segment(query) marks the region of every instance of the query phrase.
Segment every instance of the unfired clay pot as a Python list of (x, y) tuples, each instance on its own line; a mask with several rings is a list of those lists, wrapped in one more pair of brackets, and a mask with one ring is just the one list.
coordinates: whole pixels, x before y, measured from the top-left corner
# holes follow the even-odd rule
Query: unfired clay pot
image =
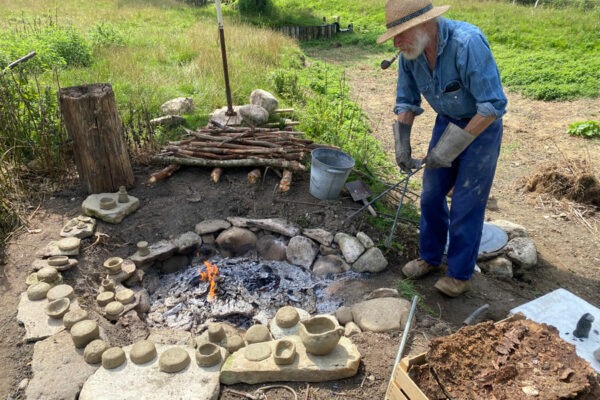
[(104, 262), (103, 266), (108, 270), (109, 274), (114, 274), (112, 275), (119, 273), (121, 270), (121, 266), (123, 262), (123, 259), (119, 257), (110, 257)]
[(340, 337), (344, 335), (344, 328), (336, 325), (331, 319), (325, 316), (317, 316), (300, 322), (299, 331), (299, 335), (308, 352), (315, 355), (326, 355), (333, 351), (339, 341)]
[(200, 367), (210, 367), (215, 365), (221, 361), (221, 354), (220, 347), (212, 343), (205, 343), (199, 346), (195, 354), (196, 360)]
[(295, 345), (291, 340), (282, 339), (277, 342), (273, 356), (275, 363), (279, 365), (287, 365), (292, 364), (294, 360), (296, 355), (296, 350)]
[(52, 256), (47, 259), (48, 266), (54, 266), (52, 267), (60, 266), (68, 264), (69, 260), (67, 256)]
[(144, 241), (139, 241), (136, 246), (138, 251), (139, 255), (144, 256), (148, 255), (150, 252), (148, 248), (148, 242)]
[(45, 310), (47, 315), (51, 318), (56, 319), (60, 319), (68, 312), (70, 305), (70, 300), (67, 298), (61, 298), (51, 302), (47, 304)]
[(116, 202), (113, 198), (109, 197), (101, 197), (99, 201), (100, 208), (104, 210), (108, 210), (112, 209), (116, 207)]

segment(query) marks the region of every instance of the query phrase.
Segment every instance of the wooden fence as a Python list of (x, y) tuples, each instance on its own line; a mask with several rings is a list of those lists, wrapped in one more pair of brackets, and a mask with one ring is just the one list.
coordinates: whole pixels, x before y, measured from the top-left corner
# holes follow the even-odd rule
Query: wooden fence
[(327, 24), (316, 26), (286, 26), (277, 28), (277, 30), (288, 36), (300, 41), (320, 39), (327, 38), (331, 38), (339, 32), (351, 32), (353, 28), (351, 23), (347, 26), (349, 27), (341, 30), (339, 23), (335, 22), (336, 23)]

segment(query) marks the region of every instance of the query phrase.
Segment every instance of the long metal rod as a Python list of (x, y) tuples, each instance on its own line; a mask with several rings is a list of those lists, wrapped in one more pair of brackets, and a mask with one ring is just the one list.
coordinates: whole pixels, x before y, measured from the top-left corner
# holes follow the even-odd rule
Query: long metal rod
[(411, 326), (412, 321), (415, 313), (419, 297), (415, 294), (412, 299), (412, 303), (407, 322), (404, 329), (403, 335), (401, 341), (395, 361), (393, 366), (391, 375), (386, 393), (386, 399), (388, 398), (387, 395), (388, 392), (393, 380), (395, 368), (401, 359), (404, 352), (404, 348), (405, 348)]
[(409, 179), (406, 179), (404, 185), (401, 195), (401, 198), (398, 205), (393, 223), (390, 233), (388, 237), (385, 242), (385, 247), (389, 248), (391, 244), (397, 224), (398, 219), (400, 211), (402, 207), (405, 195), (408, 187)]
[(227, 101), (227, 110), (226, 115), (231, 116), (236, 115), (235, 111), (233, 110), (230, 86), (228, 72), (228, 68), (225, 42), (224, 29), (222, 25), (219, 28), (219, 34), (221, 46), (222, 60), (223, 63), (224, 77)]

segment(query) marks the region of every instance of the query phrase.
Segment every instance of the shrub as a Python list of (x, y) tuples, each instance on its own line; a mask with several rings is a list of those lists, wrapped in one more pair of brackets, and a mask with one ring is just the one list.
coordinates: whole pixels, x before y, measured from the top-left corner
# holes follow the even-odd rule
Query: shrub
[(272, 13), (273, 9), (273, 5), (271, 0), (238, 0), (237, 5), (240, 13), (248, 15), (264, 14), (268, 15)]
[(589, 121), (583, 121), (572, 123), (569, 127), (567, 131), (568, 135), (577, 136), (588, 138), (600, 137), (600, 121), (587, 120)]
[(125, 44), (124, 38), (120, 32), (110, 23), (100, 22), (91, 27), (88, 32), (88, 36), (92, 46), (98, 47), (109, 46), (121, 46)]

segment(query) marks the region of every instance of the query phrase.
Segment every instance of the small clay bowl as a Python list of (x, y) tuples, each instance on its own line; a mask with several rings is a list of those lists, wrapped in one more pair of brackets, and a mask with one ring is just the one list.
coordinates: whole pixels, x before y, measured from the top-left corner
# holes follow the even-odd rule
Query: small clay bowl
[(115, 200), (111, 197), (101, 197), (99, 201), (99, 205), (101, 209), (105, 210), (109, 210), (115, 208), (117, 205)]
[(103, 352), (101, 357), (102, 365), (105, 369), (113, 369), (118, 367), (122, 365), (126, 361), (126, 357), (125, 353), (122, 348), (117, 347), (113, 347), (108, 349)]
[(148, 246), (148, 242), (144, 241), (141, 241), (136, 244), (137, 250), (140, 256), (145, 256), (149, 254), (150, 252)]
[(217, 364), (221, 361), (221, 354), (220, 347), (212, 343), (205, 343), (200, 345), (196, 351), (195, 355), (197, 363), (200, 367), (209, 367), (213, 366)]
[(118, 301), (123, 304), (128, 304), (134, 302), (135, 298), (135, 294), (133, 290), (129, 289), (124, 289), (115, 293), (115, 300)]
[(54, 282), (58, 277), (58, 272), (56, 268), (52, 267), (48, 266), (50, 267), (45, 267), (41, 269), (37, 272), (37, 277), (38, 281), (50, 283)]
[(46, 305), (45, 311), (47, 315), (51, 318), (56, 319), (60, 319), (68, 312), (70, 305), (70, 300), (67, 298), (61, 298), (51, 302)]
[(68, 298), (71, 300), (75, 299), (74, 290), (70, 285), (62, 284), (54, 287), (50, 289), (47, 293), (47, 300), (52, 301), (62, 298)]
[(66, 329), (70, 330), (76, 323), (84, 320), (88, 318), (88, 314), (87, 311), (80, 309), (74, 309), (66, 313), (63, 317), (63, 324)]
[(105, 308), (105, 312), (108, 316), (112, 317), (116, 317), (120, 315), (123, 312), (124, 308), (123, 304), (117, 301), (113, 301), (113, 302), (108, 303)]
[(154, 343), (150, 341), (146, 340), (141, 340), (133, 345), (130, 351), (130, 360), (136, 364), (143, 364), (151, 361), (157, 356), (157, 351)]
[(275, 316), (275, 320), (278, 326), (285, 329), (287, 328), (291, 328), (297, 324), (300, 319), (298, 311), (294, 307), (290, 306), (284, 306), (278, 310)]
[(106, 291), (112, 292), (115, 288), (115, 281), (112, 279), (108, 278), (104, 278), (101, 283), (102, 288)]
[(103, 264), (104, 268), (108, 270), (109, 274), (114, 274), (112, 275), (119, 273), (121, 270), (121, 266), (124, 260), (120, 257), (109, 257)]
[(89, 320), (83, 320), (76, 323), (71, 327), (70, 331), (73, 342), (76, 348), (83, 348), (91, 341), (99, 338), (99, 329), (98, 325), (95, 321)]
[(276, 364), (281, 365), (287, 365), (292, 364), (294, 360), (296, 355), (296, 349), (295, 344), (291, 341), (283, 339), (284, 340), (279, 340), (275, 346), (275, 350), (273, 354), (273, 358)]
[(73, 237), (70, 237), (59, 240), (57, 243), (58, 248), (62, 251), (72, 251), (77, 249), (80, 245), (80, 239), (78, 238)]
[(218, 324), (211, 324), (208, 328), (208, 337), (210, 342), (214, 343), (218, 343), (225, 339), (225, 332), (222, 325)]
[(188, 366), (190, 362), (190, 358), (188, 352), (184, 349), (180, 347), (173, 347), (163, 352), (159, 358), (159, 369), (164, 372), (171, 373), (175, 373), (180, 371), (184, 369)]
[(103, 307), (114, 301), (115, 296), (113, 292), (107, 291), (101, 293), (97, 295), (96, 300), (98, 305)]
[(38, 282), (28, 287), (27, 291), (27, 295), (29, 300), (34, 301), (45, 299), (47, 294), (50, 289), (50, 285), (45, 282)]
[(47, 259), (47, 264), (54, 267), (68, 264), (69, 260), (70, 259), (66, 256), (52, 256)]

